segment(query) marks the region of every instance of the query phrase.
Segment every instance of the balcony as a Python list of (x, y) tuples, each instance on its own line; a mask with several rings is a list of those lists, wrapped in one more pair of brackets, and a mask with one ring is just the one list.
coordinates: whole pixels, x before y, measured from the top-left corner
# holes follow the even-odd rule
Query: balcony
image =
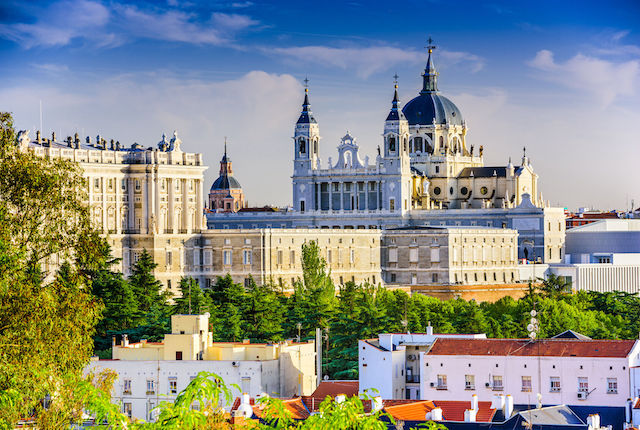
[(420, 383), (420, 375), (406, 375), (406, 383)]

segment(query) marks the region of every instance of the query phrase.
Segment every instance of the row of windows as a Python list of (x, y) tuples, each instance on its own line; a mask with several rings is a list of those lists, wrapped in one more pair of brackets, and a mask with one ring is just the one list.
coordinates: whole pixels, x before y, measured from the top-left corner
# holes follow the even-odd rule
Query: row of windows
[[(503, 375), (492, 375), (490, 382), (485, 383), (485, 387), (497, 391), (504, 391)], [(549, 392), (555, 393), (560, 392), (562, 388), (561, 383), (561, 378), (557, 376), (551, 376), (549, 379)], [(577, 377), (577, 392), (590, 393), (588, 377)], [(527, 375), (521, 375), (521, 392), (532, 392), (532, 377)], [(607, 378), (606, 383), (606, 392), (609, 394), (618, 394), (618, 387), (617, 378)], [(434, 387), (439, 390), (448, 390), (447, 379), (447, 375), (439, 374)], [(466, 374), (465, 377), (465, 390), (476, 390), (476, 384), (475, 375)]]
[[(117, 183), (117, 179), (113, 178), (93, 178), (93, 188), (98, 191), (102, 190), (101, 189), (102, 180), (106, 181), (106, 186), (108, 190), (112, 191)], [(121, 190), (126, 191), (128, 188), (128, 179), (120, 179), (120, 186)], [(194, 191), (196, 182), (196, 180), (187, 180), (188, 191)], [(135, 191), (141, 191), (142, 182), (138, 179), (134, 179), (134, 185)], [(174, 180), (174, 189), (179, 192), (182, 188), (182, 180)], [(160, 179), (160, 188), (163, 192), (167, 190), (167, 179)]]

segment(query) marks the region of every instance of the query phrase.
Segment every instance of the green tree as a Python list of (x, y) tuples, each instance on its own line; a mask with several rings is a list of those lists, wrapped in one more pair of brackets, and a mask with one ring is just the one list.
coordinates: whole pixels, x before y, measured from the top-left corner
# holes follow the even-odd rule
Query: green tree
[(162, 283), (155, 278), (153, 272), (157, 265), (148, 251), (145, 248), (132, 268), (132, 274), (128, 280), (138, 300), (138, 310), (143, 313), (148, 313), (155, 310), (162, 311), (168, 311), (168, 300), (171, 296), (171, 292), (163, 289)]
[(174, 298), (173, 314), (202, 314), (209, 310), (209, 300), (203, 292), (198, 283), (193, 277), (183, 277), (179, 283), (180, 297)]
[(63, 420), (72, 419), (71, 399), (53, 398), (51, 412), (43, 410), (41, 401), (46, 395), (64, 391), (77, 384), (92, 352), (92, 336), (103, 307), (90, 293), (90, 279), (84, 269), (88, 267), (99, 267), (102, 263), (100, 252), (105, 248), (105, 241), (92, 229), (86, 201), (86, 184), (78, 166), (70, 161), (35, 156), (31, 151), (23, 151), (18, 148), (11, 114), (0, 113), (0, 427), (12, 427), (19, 417), (34, 413), (43, 421), (54, 413)]
[(251, 277), (250, 281), (246, 290), (245, 303), (243, 307), (243, 317), (246, 336), (253, 341), (277, 341), (282, 340), (285, 309), (281, 298), (282, 294), (278, 292), (274, 286), (270, 284), (257, 285)]
[(571, 281), (566, 280), (566, 278), (550, 273), (546, 279), (538, 279), (541, 283), (540, 290), (543, 295), (547, 297), (556, 298), (561, 295), (570, 294), (571, 292)]
[(230, 275), (218, 278), (216, 283), (207, 291), (211, 302), (211, 311), (210, 326), (214, 339), (218, 341), (239, 341), (245, 337), (245, 332), (243, 328), (243, 324), (242, 313), (246, 298), (246, 294), (243, 286), (234, 282)]

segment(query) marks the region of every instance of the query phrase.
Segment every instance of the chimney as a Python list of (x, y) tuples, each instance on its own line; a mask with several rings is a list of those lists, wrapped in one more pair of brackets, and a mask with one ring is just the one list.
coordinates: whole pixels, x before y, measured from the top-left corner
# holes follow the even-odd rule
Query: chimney
[(129, 344), (128, 336), (127, 334), (123, 334), (122, 339), (122, 345), (123, 347), (127, 347)]
[(55, 130), (54, 132), (53, 130), (52, 135), (51, 141), (54, 142), (55, 142), (56, 138)]
[(500, 394), (501, 395), (494, 395), (493, 398), (491, 408), (493, 409), (500, 410), (504, 409), (505, 401), (504, 395)]
[(592, 414), (587, 417), (587, 421), (588, 429), (591, 430), (599, 429), (600, 427), (600, 416), (597, 414)]
[(442, 410), (440, 407), (436, 407), (430, 411), (431, 417), (430, 419), (434, 421), (442, 421)]
[(514, 401), (512, 396), (511, 395), (507, 395), (505, 400), (504, 409), (504, 413), (505, 419), (509, 419), (511, 416), (513, 412), (514, 408)]
[(41, 133), (39, 129), (36, 133), (36, 141), (39, 145), (42, 142)]
[(476, 420), (477, 410), (473, 410), (467, 409), (469, 410), (465, 410), (464, 415), (464, 422), (476, 422)]
[(433, 335), (433, 326), (432, 328), (431, 324), (429, 320), (428, 325), (426, 330), (426, 334), (429, 335)]
[(471, 409), (477, 411), (478, 409), (478, 398), (477, 394), (473, 394), (472, 396), (471, 403)]

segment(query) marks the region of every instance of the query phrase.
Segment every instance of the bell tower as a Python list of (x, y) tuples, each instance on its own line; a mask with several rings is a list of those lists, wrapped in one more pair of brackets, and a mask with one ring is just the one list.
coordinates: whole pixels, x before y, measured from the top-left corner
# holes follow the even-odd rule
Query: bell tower
[(384, 155), (381, 159), (381, 169), (385, 179), (382, 186), (382, 207), (390, 212), (403, 213), (411, 208), (411, 172), (409, 152), (409, 124), (403, 113), (398, 107), (399, 103), (397, 79), (397, 73), (394, 77), (394, 93), (391, 109), (384, 123)]
[(293, 191), (293, 203), (296, 210), (303, 212), (315, 209), (312, 207), (313, 201), (313, 179), (314, 171), (319, 170), (319, 143), (320, 137), (318, 124), (311, 111), (309, 97), (308, 79), (305, 78), (305, 88), (301, 114), (296, 122), (293, 139), (294, 143), (294, 170), (292, 179)]

